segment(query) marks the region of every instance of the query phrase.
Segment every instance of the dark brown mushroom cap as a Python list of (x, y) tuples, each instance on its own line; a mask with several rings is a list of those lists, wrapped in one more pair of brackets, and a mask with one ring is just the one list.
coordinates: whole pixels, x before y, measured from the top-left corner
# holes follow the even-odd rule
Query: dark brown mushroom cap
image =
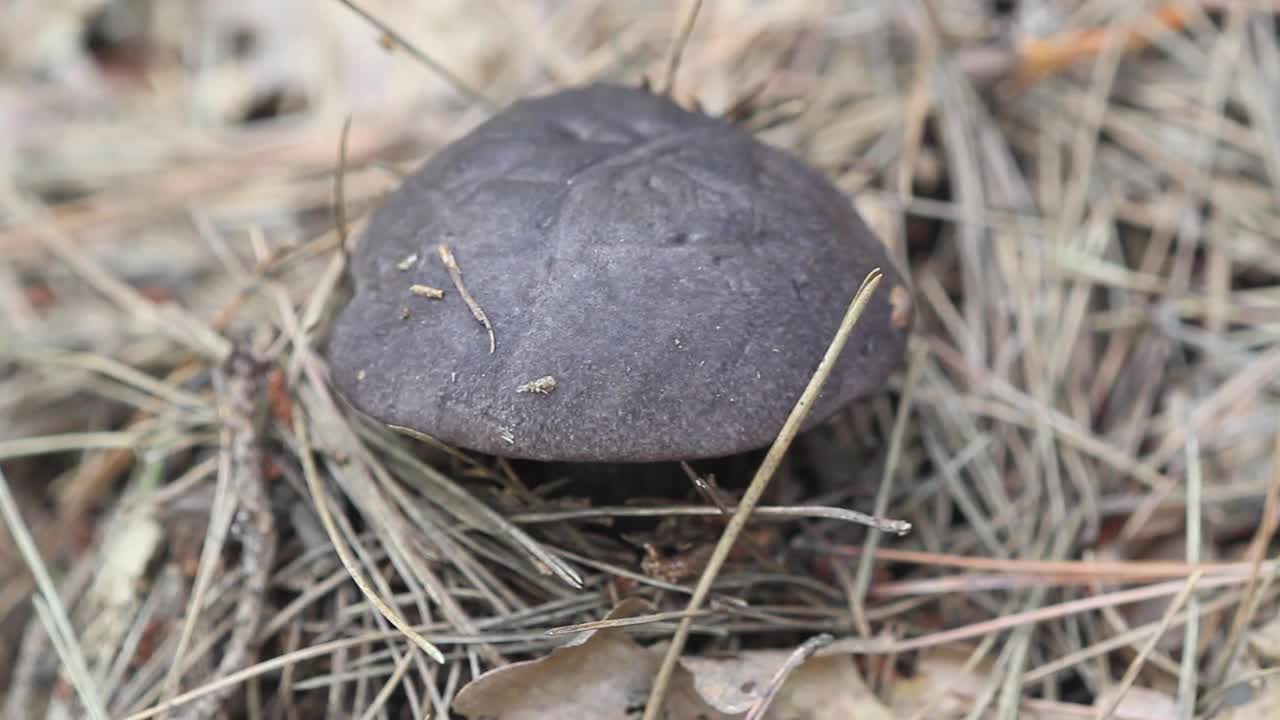
[[(640, 89), (596, 84), (518, 102), (433, 157), (374, 212), (353, 258), (354, 298), (337, 321), (329, 352), (336, 386), (357, 408), (386, 423), (405, 426), (457, 446), (503, 456), (545, 460), (636, 462), (722, 456), (770, 444), (829, 344), (852, 297), (868, 272), (878, 266), (886, 274), (810, 417), (810, 427), (855, 398), (880, 389), (904, 353), (907, 331), (899, 302), (906, 299), (905, 284), (882, 246), (838, 189), (808, 165), (716, 118), (684, 110), (669, 100)], [(497, 351), (454, 287), (436, 251), (441, 242), (454, 250), (464, 285), (493, 324)], [(518, 392), (520, 387), (549, 375), (556, 380), (551, 392)], [(444, 289), (444, 299), (428, 299), (409, 292), (413, 283)]]

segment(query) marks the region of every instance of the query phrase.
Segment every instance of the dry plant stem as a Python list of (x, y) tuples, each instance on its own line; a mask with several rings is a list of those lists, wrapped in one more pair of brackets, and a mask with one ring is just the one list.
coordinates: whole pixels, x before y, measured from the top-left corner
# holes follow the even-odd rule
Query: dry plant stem
[(48, 636), (54, 644), (87, 713), (94, 720), (105, 720), (109, 717), (101, 694), (94, 681), (69, 617), (46, 566), (40, 556), (35, 543), (18, 509), (17, 502), (11, 493), (7, 478), (0, 468), (0, 513), (18, 550), (34, 579), (40, 594), (35, 600)]
[[(1024, 682), (1031, 684), (1042, 681), (1060, 672), (1076, 666), (1093, 658), (1100, 657), (1112, 651), (1131, 647), (1160, 628), (1162, 624), (1159, 621), (1139, 626), (1095, 643), (1087, 647), (1055, 659), (1027, 672), (1024, 677)], [(1241, 593), (1237, 591), (1231, 591), (1202, 605), (1197, 615), (1193, 617), (1188, 611), (1178, 612), (1168, 625), (1174, 627), (1192, 621), (1198, 621), (1201, 616), (1225, 610), (1240, 599)]]
[(912, 13), (914, 35), (919, 45), (918, 56), (915, 61), (914, 75), (906, 108), (907, 121), (904, 125), (902, 147), (897, 170), (897, 200), (904, 205), (911, 201), (912, 185), (915, 175), (915, 166), (920, 153), (925, 123), (929, 115), (932, 101), (930, 87), (939, 46), (938, 31), (925, 7), (916, 7), (916, 12)]
[(1223, 651), (1216, 659), (1211, 676), (1213, 681), (1210, 687), (1215, 687), (1224, 683), (1230, 668), (1238, 651), (1251, 616), (1256, 610), (1257, 595), (1262, 577), (1263, 563), (1267, 550), (1280, 527), (1280, 435), (1278, 433), (1273, 451), (1271, 477), (1262, 511), (1262, 517), (1249, 548), (1251, 567), (1243, 598), (1235, 613)]
[(491, 354), (496, 350), (496, 339), (493, 327), (487, 316), (474, 298), (464, 286), (462, 281), (460, 268), (452, 251), (446, 244), (442, 243), (437, 246), (438, 254), (459, 294), (477, 321), (484, 327), (488, 334)]
[[(1187, 599), (1187, 620), (1184, 631), (1177, 698), (1180, 717), (1184, 720), (1194, 720), (1197, 701), (1199, 652), (1199, 627), (1200, 599), (1193, 593)], [(1202, 535), (1201, 507), (1203, 484), (1203, 476), (1198, 436), (1192, 429), (1188, 434), (1187, 449), (1187, 500), (1185, 513), (1186, 531), (1186, 559), (1189, 566), (1200, 563)], [(1189, 426), (1191, 421), (1188, 416), (1184, 421)]]
[[(870, 273), (853, 299), (835, 336), (811, 379), (776, 438), (714, 549), (686, 607), (686, 611), (692, 613), (700, 609), (728, 555), (793, 440), (833, 367), (863, 311), (883, 276), (877, 268)], [(643, 720), (659, 720), (665, 701), (667, 687), (688, 637), (693, 619), (685, 616), (681, 621), (662, 660), (644, 711)]]
[[(918, 383), (924, 365), (925, 355), (921, 350), (912, 355), (902, 396), (900, 400), (890, 441), (888, 455), (877, 492), (873, 512), (875, 517), (882, 517), (886, 514), (906, 433), (907, 421), (911, 414), (915, 388)], [(871, 635), (870, 625), (866, 618), (865, 599), (870, 583), (872, 564), (881, 538), (880, 531), (874, 530), (867, 535), (852, 584), (850, 602), (855, 626), (865, 638)]]
[(194, 635), (201, 611), (205, 606), (205, 597), (212, 582), (216, 567), (224, 545), (236, 504), (233, 483), (234, 468), (230, 450), (231, 444), (231, 429), (224, 424), (220, 434), (219, 469), (208, 523), (195, 578), (187, 604), (187, 610), (172, 663), (169, 668), (163, 687), (163, 697), (172, 699), (180, 690), (181, 678), (190, 644)]
[[(1014, 630), (1001, 652), (1001, 659), (1009, 659), (1002, 672), (998, 716), (1016, 720), (1023, 691), (1023, 678), (1027, 656), (1032, 639), (1033, 624), (1027, 624)], [(1029, 548), (1027, 552), (1033, 556), (1046, 554), (1041, 548), (1041, 542), (1048, 546), (1047, 551), (1053, 557), (1062, 557), (1067, 553), (1073, 540), (1077, 535), (1084, 519), (1082, 508), (1076, 508), (1062, 524), (1046, 524), (1045, 533), (1036, 547)], [(1022, 605), (1029, 611), (1036, 610), (1043, 605), (1048, 588), (1044, 586), (1032, 587)], [(972, 717), (979, 717), (979, 707), (975, 706)], [(996, 688), (994, 682), (991, 688), (994, 693)], [(1055, 462), (1054, 458), (1049, 458), (1048, 462)]]
[[(1128, 604), (1175, 594), (1185, 587), (1185, 582), (1167, 582), (1078, 599), (1036, 609), (1002, 616), (997, 618), (909, 639), (884, 641), (849, 638), (837, 640), (822, 651), (822, 654), (852, 653), (857, 654), (883, 654), (928, 648), (982, 636), (1030, 623), (1042, 622), (1112, 606)], [(1241, 577), (1214, 577), (1200, 579), (1199, 586), (1203, 589), (1228, 587), (1241, 583)]]
[(304, 473), (316, 510), (340, 560), (364, 595), (383, 617), (440, 665), (446, 663), (443, 654), (416, 631), (397, 613), (381, 599), (364, 578), (349, 550), (341, 538), (330, 512), (327, 495), (320, 483), (320, 478), (314, 463), (305, 417), (297, 409), (294, 416), (294, 425), (298, 433), (298, 440), (303, 450), (301, 457), (304, 467)]
[(396, 666), (395, 670), (389, 677), (365, 711), (360, 717), (360, 720), (373, 720), (382, 709), (392, 693), (396, 688), (407, 671), (413, 658), (412, 654), (406, 653)]
[[(1011, 574), (1045, 576), (1058, 576), (1085, 580), (1096, 578), (1108, 581), (1136, 581), (1167, 578), (1184, 578), (1197, 571), (1201, 571), (1210, 576), (1246, 577), (1253, 573), (1253, 562), (1213, 563), (1188, 564), (1184, 562), (1146, 561), (1036, 561), (965, 556), (896, 549), (882, 549), (877, 552), (878, 558), (885, 561), (973, 570), (982, 569)], [(839, 555), (857, 556), (861, 554), (861, 548), (840, 546), (818, 546), (821, 550)], [(1280, 561), (1268, 561), (1263, 564), (1261, 572), (1271, 572), (1280, 567)]]
[(341, 649), (355, 647), (371, 642), (382, 641), (402, 636), (398, 629), (383, 632), (373, 631), (355, 637), (315, 644), (294, 652), (266, 660), (226, 677), (221, 678), (162, 702), (158, 705), (127, 716), (124, 720), (145, 720), (162, 714), (171, 709), (191, 702), (211, 693), (218, 692), (223, 688), (243, 683), (249, 680), (311, 659), (325, 656)]
[(571, 587), (578, 589), (583, 588), (583, 579), (573, 568), (550, 552), (540, 543), (495, 510), (462, 488), (434, 467), (419, 461), (398, 445), (379, 442), (378, 448), (388, 457), (397, 460), (413, 476), (459, 519), (475, 528), (499, 537), (505, 537)]
[(619, 627), (628, 627), (677, 620), (687, 617), (705, 617), (715, 614), (716, 610), (702, 609), (691, 613), (687, 610), (652, 613), (641, 615), (622, 617), (552, 628), (544, 632), (549, 636), (556, 636)]
[[(625, 517), (708, 516), (731, 515), (734, 507), (726, 506), (722, 508), (701, 506), (668, 506), (646, 507), (611, 506), (523, 513), (507, 516), (512, 523), (522, 524), (558, 523), (568, 520)], [(845, 508), (821, 506), (765, 506), (753, 509), (751, 521), (775, 520), (780, 521), (802, 518), (820, 518), (838, 520), (862, 525), (883, 532), (902, 534), (906, 531), (903, 521), (870, 515)]]
[(472, 101), (490, 110), (496, 109), (496, 103), (477, 90), (471, 87), (442, 64), (432, 58), (421, 49), (409, 41), (389, 26), (350, 0), (337, 0), (346, 6), (397, 44), (406, 50), (418, 61), (447, 82), (457, 91)]
[(702, 5), (702, 0), (686, 0), (685, 11), (677, 30), (673, 35), (660, 84), (655, 89), (660, 94), (673, 95), (675, 79), (683, 53)]
[[(263, 365), (247, 351), (242, 349), (232, 354), (219, 374), (219, 385), (223, 400), (224, 422), (230, 431), (230, 457), (234, 490), (243, 522), (238, 523), (244, 580), (235, 609), (235, 623), (217, 670), (218, 677), (228, 675), (244, 668), (256, 657), (256, 633), (262, 622), (262, 613), (276, 552), (276, 532), (269, 494), (262, 475), (263, 459), (260, 441)], [(230, 688), (222, 692), (206, 696), (195, 708), (195, 717), (215, 717)]]
[(338, 245), (344, 267), (349, 265), (349, 233), (346, 212), (345, 187), (345, 177), (347, 168), (348, 142), (351, 124), (351, 115), (347, 114), (344, 119), (340, 133), (337, 166), (334, 178), (334, 190), (333, 219), (335, 228), (339, 238)]
[[(1169, 604), (1161, 619), (1156, 631), (1151, 636), (1140, 652), (1131, 662), (1116, 691), (1099, 716), (1100, 720), (1110, 720), (1124, 697), (1135, 681), (1147, 658), (1164, 635), (1173, 619), (1186, 600), (1191, 595), (1202, 576), (1202, 572), (1196, 572), (1187, 580), (1182, 589)], [(1193, 653), (1194, 649), (1186, 650)]]

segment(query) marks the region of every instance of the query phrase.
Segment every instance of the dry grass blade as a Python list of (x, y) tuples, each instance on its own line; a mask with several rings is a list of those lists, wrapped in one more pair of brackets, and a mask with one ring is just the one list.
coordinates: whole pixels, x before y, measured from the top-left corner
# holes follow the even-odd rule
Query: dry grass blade
[(1103, 708), (1099, 715), (1100, 720), (1110, 720), (1114, 715), (1116, 710), (1135, 681), (1147, 658), (1168, 629), (1173, 618), (1194, 590), (1203, 574), (1198, 572), (1190, 577), (1180, 591), (1170, 602), (1156, 629), (1142, 649), (1130, 664), (1110, 700)]
[(321, 485), (321, 480), (315, 466), (305, 418), (299, 413), (294, 419), (298, 434), (298, 440), (303, 450), (301, 458), (308, 489), (317, 512), (336, 553), (349, 574), (366, 598), (378, 611), (388, 621), (437, 663), (444, 664), (445, 659), (442, 653), (406, 622), (402, 616), (383, 600), (365, 578), (340, 535), (331, 515), (328, 494)]
[(234, 493), (232, 458), (230, 450), (230, 429), (224, 429), (215, 492), (209, 512), (209, 520), (185, 617), (175, 651), (176, 662), (171, 664), (164, 683), (166, 700), (179, 694), (181, 678), (188, 651), (206, 603), (206, 594), (214, 580), (214, 576), (234, 514), (237, 500)]
[(1243, 597), (1232, 619), (1225, 651), (1218, 656), (1217, 664), (1213, 668), (1214, 687), (1224, 684), (1230, 666), (1239, 649), (1247, 624), (1257, 611), (1260, 584), (1269, 580), (1271, 573), (1267, 573), (1267, 578), (1263, 577), (1265, 552), (1280, 529), (1280, 436), (1278, 434), (1273, 451), (1270, 483), (1262, 507), (1262, 518), (1248, 549), (1251, 566)]
[[(1183, 649), (1178, 688), (1178, 703), (1181, 716), (1187, 720), (1194, 718), (1197, 703), (1198, 681), (1197, 675), (1198, 665), (1200, 599), (1193, 592), (1187, 599), (1187, 618), (1182, 645)], [(1188, 435), (1187, 454), (1186, 555), (1188, 565), (1199, 565), (1201, 557), (1202, 537), (1202, 512), (1203, 476), (1199, 443), (1196, 433), (1192, 432)]]
[[(714, 549), (686, 607), (688, 613), (697, 612), (705, 600), (720, 568), (724, 562), (808, 413), (861, 315), (882, 278), (879, 270), (872, 270), (856, 293), (832, 341), (808, 384), (798, 400), (745, 493)], [(644, 712), (643, 720), (656, 720), (662, 711), (667, 686), (689, 635), (692, 619), (686, 616), (681, 621), (663, 658)], [(904, 531), (909, 530), (909, 525), (904, 525)]]
[(87, 714), (94, 720), (105, 720), (109, 717), (100, 692), (90, 672), (66, 609), (62, 603), (55, 586), (20, 513), (4, 472), (0, 469), (0, 513), (27, 566), (35, 578), (40, 595), (35, 602), (49, 637), (53, 642)]
[(437, 246), (438, 256), (445, 267), (453, 284), (475, 319), (482, 325), (488, 334), (490, 353), (496, 352), (496, 338), (492, 324), (483, 310), (463, 284), (461, 270), (451, 249), (443, 243)]
[(409, 668), (413, 658), (412, 654), (406, 654), (395, 667), (395, 671), (389, 676), (377, 694), (361, 716), (359, 720), (372, 720), (380, 713), (391, 694), (395, 689)]
[[(733, 508), (727, 506), (723, 509), (700, 506), (663, 506), (648, 508), (618, 506), (614, 507), (602, 507), (535, 513), (523, 513), (509, 516), (511, 522), (522, 524), (558, 523), (568, 520), (625, 517), (708, 516), (714, 516), (733, 513)], [(751, 520), (774, 519), (780, 521), (802, 518), (822, 518), (842, 521), (865, 526), (883, 532), (900, 535), (910, 530), (904, 521), (880, 517), (845, 508), (814, 506), (762, 506), (753, 510)]]
[(679, 69), (681, 59), (697, 18), (702, 6), (702, 0), (687, 0), (680, 24), (673, 34), (660, 82), (654, 87), (657, 92), (670, 95), (674, 91), (675, 79)]
[[(911, 411), (915, 388), (923, 368), (925, 357), (921, 354), (914, 354), (908, 369), (904, 392), (900, 402), (890, 440), (888, 456), (877, 493), (873, 512), (877, 517), (887, 513), (890, 495), (904, 441), (907, 421)], [(865, 596), (869, 585), (873, 559), (881, 538), (878, 532), (869, 533), (864, 544), (852, 585), (851, 610), (856, 626), (864, 637), (871, 634), (865, 611)]]
[(348, 143), (352, 117), (348, 114), (344, 119), (340, 133), (337, 166), (334, 176), (334, 197), (333, 208), (334, 226), (338, 236), (338, 245), (344, 266), (349, 266), (350, 243), (349, 238), (349, 227), (347, 217), (345, 182), (348, 158)]
[(628, 627), (677, 620), (687, 617), (702, 617), (716, 611), (711, 610), (699, 610), (692, 612), (685, 610), (670, 612), (654, 613), (601, 620), (554, 628), (545, 631), (548, 636), (556, 636), (619, 627)]

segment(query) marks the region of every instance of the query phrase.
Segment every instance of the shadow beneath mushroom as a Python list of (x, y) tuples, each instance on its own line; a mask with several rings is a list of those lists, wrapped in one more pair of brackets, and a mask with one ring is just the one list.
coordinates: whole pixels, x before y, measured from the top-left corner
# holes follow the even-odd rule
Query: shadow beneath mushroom
[[(532, 489), (553, 485), (555, 495), (589, 498), (594, 504), (619, 505), (632, 503), (642, 498), (668, 502), (698, 494), (694, 483), (680, 461), (645, 463), (594, 463), (513, 461), (513, 465)], [(722, 457), (691, 462), (687, 465), (699, 476), (714, 478), (713, 485), (734, 495), (747, 484), (765, 454), (764, 449)]]

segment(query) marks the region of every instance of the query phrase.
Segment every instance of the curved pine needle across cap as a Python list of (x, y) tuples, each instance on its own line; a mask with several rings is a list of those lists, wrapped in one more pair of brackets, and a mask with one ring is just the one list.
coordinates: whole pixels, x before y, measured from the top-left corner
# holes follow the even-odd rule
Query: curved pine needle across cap
[[(455, 446), (507, 457), (560, 461), (641, 462), (719, 457), (766, 446), (773, 440), (839, 324), (846, 304), (870, 270), (882, 267), (885, 277), (806, 424), (810, 428), (854, 399), (878, 390), (901, 361), (912, 318), (906, 281), (848, 198), (819, 171), (723, 120), (683, 108), (669, 98), (637, 88), (595, 84), (519, 101), (441, 151), (413, 174), (374, 212), (352, 256), (355, 295), (338, 320), (329, 353), (337, 386), (359, 409), (385, 423), (413, 429)], [(441, 262), (417, 262), (410, 282), (458, 291), (405, 313), (405, 258), (437, 256)], [(527, 384), (544, 376), (556, 378), (554, 393)], [(477, 341), (479, 321), (491, 341)]]

